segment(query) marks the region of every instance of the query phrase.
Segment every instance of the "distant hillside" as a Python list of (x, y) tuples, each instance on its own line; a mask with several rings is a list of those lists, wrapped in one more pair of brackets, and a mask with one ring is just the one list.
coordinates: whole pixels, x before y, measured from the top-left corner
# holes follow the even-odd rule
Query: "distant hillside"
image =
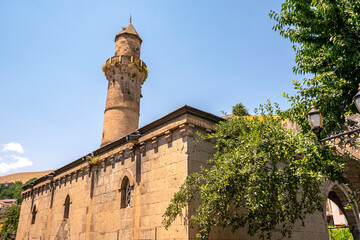
[(24, 183), (33, 178), (39, 178), (53, 171), (54, 170), (48, 170), (50, 171), (34, 172), (28, 172), (18, 173), (2, 176), (0, 176), (0, 183), (7, 182), (13, 182), (20, 181), (23, 183)]

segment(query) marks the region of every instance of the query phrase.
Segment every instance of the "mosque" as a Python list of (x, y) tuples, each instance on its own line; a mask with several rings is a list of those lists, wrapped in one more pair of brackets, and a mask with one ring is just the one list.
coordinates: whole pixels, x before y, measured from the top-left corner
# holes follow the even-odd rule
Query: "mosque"
[[(188, 219), (195, 207), (195, 203), (190, 204), (167, 231), (162, 224), (163, 214), (171, 199), (189, 173), (199, 170), (201, 165), (205, 165), (214, 152), (213, 147), (214, 139), (198, 142), (193, 142), (197, 132), (210, 133), (214, 131), (216, 123), (225, 119), (186, 105), (140, 128), (138, 126), (142, 83), (147, 79), (147, 65), (140, 58), (140, 54), (142, 39), (131, 23), (121, 30), (115, 37), (115, 54), (106, 61), (103, 68), (108, 84), (102, 136), (100, 148), (24, 186), (23, 199), (16, 239), (20, 240), (105, 239), (113, 240), (126, 239), (195, 239), (196, 229), (190, 228)], [(296, 226), (293, 232), (293, 239), (328, 239), (325, 215), (321, 212), (306, 218), (306, 227)], [(232, 233), (230, 229), (217, 228), (212, 231), (210, 239), (259, 239), (248, 236), (245, 229)], [(279, 230), (273, 233), (274, 239), (282, 238)]]

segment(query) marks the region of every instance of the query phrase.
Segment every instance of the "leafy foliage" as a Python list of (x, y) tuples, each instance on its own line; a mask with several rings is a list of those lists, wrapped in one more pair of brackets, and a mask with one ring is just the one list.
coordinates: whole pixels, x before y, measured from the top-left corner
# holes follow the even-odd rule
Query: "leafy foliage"
[(97, 156), (88, 156), (86, 157), (88, 161), (88, 162), (89, 165), (94, 166), (92, 165), (97, 165), (99, 162), (99, 157)]
[(12, 237), (11, 237), (13, 233), (16, 233), (19, 220), (20, 212), (20, 207), (21, 206), (13, 205), (2, 215), (0, 217), (1, 220), (4, 220), (3, 225), (0, 232), (0, 236), (4, 238), (5, 240), (12, 239)]
[(0, 199), (18, 199), (19, 202), (21, 199), (22, 186), (23, 186), (22, 182), (18, 181), (14, 184), (10, 186), (0, 185)]
[(142, 83), (143, 84), (146, 80), (148, 76), (148, 70), (146, 66), (140, 66), (138, 62), (136, 61), (133, 63), (138, 67), (139, 71), (139, 72), (143, 72), (145, 75), (145, 77)]
[[(306, 215), (322, 209), (322, 204), (325, 199), (320, 193), (320, 185), (327, 180), (340, 180), (345, 162), (328, 146), (319, 147), (312, 133), (300, 133), (296, 135), (282, 126), (282, 118), (274, 115), (274, 108), (268, 103), (259, 109), (261, 116), (253, 118), (242, 117), (229, 119), (218, 124), (215, 133), (210, 135), (218, 140), (215, 145), (216, 152), (209, 162), (209, 168), (204, 168), (198, 173), (193, 173), (188, 176), (178, 192), (174, 196), (164, 215), (163, 223), (167, 229), (186, 205), (197, 198), (202, 199), (196, 212), (190, 219), (199, 229), (197, 237), (203, 239), (208, 239), (212, 227), (217, 226), (225, 227), (230, 226), (234, 232), (241, 227), (246, 227), (249, 235), (259, 234), (260, 237), (271, 238), (271, 231), (277, 226), (282, 226), (282, 233), (289, 236), (296, 220), (304, 221)], [(205, 139), (210, 136), (200, 136)]]
[(349, 229), (350, 228), (337, 228), (339, 229), (334, 228), (331, 226), (328, 227), (329, 236), (329, 240), (353, 240), (353, 237)]
[(236, 116), (247, 116), (249, 115), (248, 111), (242, 103), (240, 103), (236, 104), (236, 105), (232, 107), (232, 114)]
[(38, 179), (36, 178), (32, 178), (28, 180), (28, 182), (27, 180), (25, 184), (27, 184), (36, 180)]
[(102, 70), (105, 74), (106, 69), (109, 67), (107, 63), (106, 61), (106, 63), (102, 65)]
[(280, 13), (271, 12), (270, 16), (278, 23), (273, 28), (291, 41), (296, 54), (296, 65), (293, 69), (295, 73), (304, 74), (312, 74), (313, 78), (304, 78), (302, 84), (297, 81), (293, 82), (297, 93), (293, 96), (285, 95), (292, 104), (292, 108), (286, 111), (286, 115), (300, 124), (303, 130), (310, 130), (304, 117), (310, 108), (311, 102), (314, 102), (315, 107), (324, 113), (324, 136), (334, 131), (343, 131), (346, 114), (351, 114), (357, 111), (351, 98), (357, 93), (357, 86), (360, 81), (360, 14), (360, 0), (286, 0), (282, 5)]
[[(18, 181), (14, 184), (10, 186), (0, 185), (0, 200), (3, 199), (17, 199), (18, 204), (20, 204), (22, 199), (21, 195), (23, 183), (19, 181)], [(33, 178), (29, 180), (24, 184), (30, 183), (38, 178)]]

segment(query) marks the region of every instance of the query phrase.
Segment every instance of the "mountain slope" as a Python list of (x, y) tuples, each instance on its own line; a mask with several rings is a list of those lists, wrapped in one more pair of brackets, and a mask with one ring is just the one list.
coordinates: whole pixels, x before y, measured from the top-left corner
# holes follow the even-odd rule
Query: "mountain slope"
[(12, 182), (21, 181), (23, 184), (29, 180), (33, 178), (39, 178), (53, 171), (54, 170), (47, 170), (49, 171), (35, 172), (26, 172), (18, 173), (2, 176), (0, 176), (0, 183), (8, 182)]

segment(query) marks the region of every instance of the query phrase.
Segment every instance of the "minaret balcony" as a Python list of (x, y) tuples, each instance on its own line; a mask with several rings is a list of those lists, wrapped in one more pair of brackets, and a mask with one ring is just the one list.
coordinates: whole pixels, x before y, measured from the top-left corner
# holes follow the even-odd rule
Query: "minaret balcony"
[(106, 60), (106, 61), (103, 66), (103, 72), (105, 67), (106, 70), (106, 65), (111, 66), (109, 65), (123, 64), (134, 63), (140, 67), (145, 67), (146, 69), (146, 64), (140, 59), (133, 56), (123, 55), (119, 56), (114, 56)]
[[(143, 75), (142, 79), (141, 84), (143, 84), (147, 78), (148, 74), (148, 72), (146, 64), (140, 59), (133, 56), (123, 55), (119, 56), (114, 56), (106, 60), (102, 67), (105, 76), (109, 79), (113, 79), (113, 75), (118, 71), (115, 69), (123, 69), (119, 71), (123, 72), (127, 72), (130, 74), (129, 66), (134, 71), (138, 72), (142, 75)], [(124, 70), (123, 68), (127, 69), (128, 70)]]

